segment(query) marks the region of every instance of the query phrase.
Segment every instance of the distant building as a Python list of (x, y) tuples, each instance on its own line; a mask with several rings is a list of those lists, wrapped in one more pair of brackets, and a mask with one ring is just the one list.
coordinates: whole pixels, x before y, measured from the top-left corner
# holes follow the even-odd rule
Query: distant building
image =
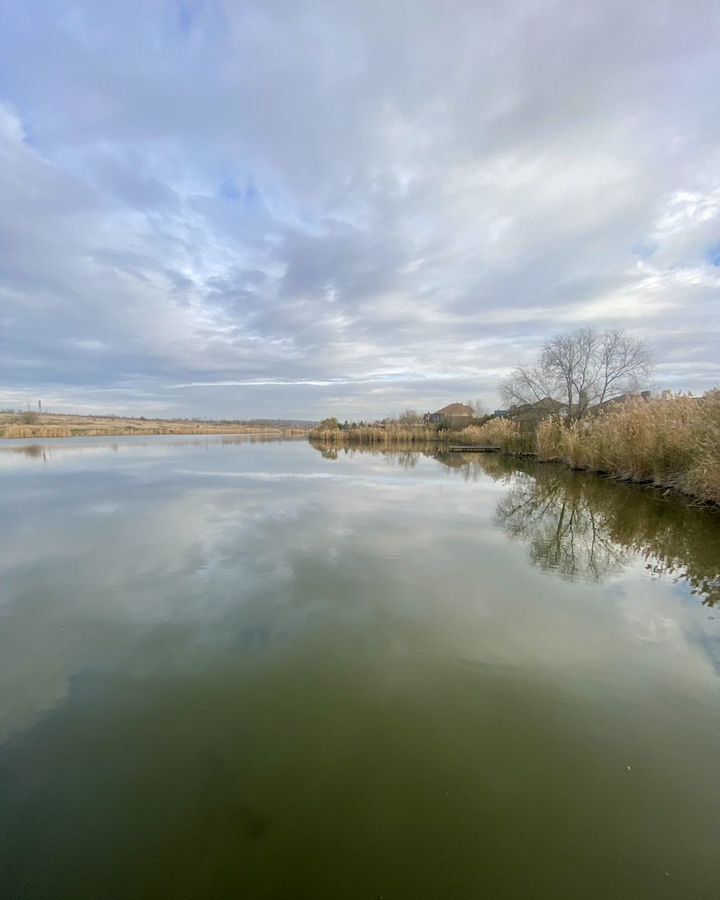
[(500, 410), (501, 417), (518, 424), (521, 435), (526, 436), (534, 435), (540, 422), (550, 416), (567, 414), (567, 406), (549, 397), (546, 397), (532, 403), (516, 405), (506, 410)]
[(548, 416), (561, 414), (565, 414), (567, 410), (566, 405), (549, 397), (547, 397), (530, 404), (525, 404), (512, 407), (505, 412), (505, 417), (521, 422), (537, 423)]
[(470, 424), (471, 420), (475, 417), (475, 412), (471, 407), (461, 403), (452, 403), (433, 413), (427, 413), (425, 417), (425, 422), (436, 424), (442, 424), (454, 427)]
[[(547, 397), (532, 403), (514, 406), (507, 410), (496, 411), (504, 417), (520, 423), (522, 425), (535, 426), (543, 419), (554, 415), (566, 416), (568, 412), (568, 406), (560, 401)], [(586, 406), (588, 400), (584, 397), (583, 413), (595, 413), (625, 402), (636, 399), (647, 400), (651, 398), (651, 391), (644, 391), (640, 393), (623, 394), (593, 406)], [(578, 409), (577, 404), (573, 409), (573, 414), (577, 417)]]
[(607, 409), (609, 407), (626, 402), (630, 400), (640, 399), (646, 401), (651, 400), (651, 391), (646, 390), (639, 393), (623, 394), (605, 401), (592, 408), (596, 411)]

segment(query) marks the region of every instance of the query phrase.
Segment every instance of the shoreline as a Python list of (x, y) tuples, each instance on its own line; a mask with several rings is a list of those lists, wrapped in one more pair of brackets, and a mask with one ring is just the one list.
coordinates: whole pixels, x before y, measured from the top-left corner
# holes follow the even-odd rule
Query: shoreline
[[(720, 510), (720, 503), (711, 498), (705, 498), (688, 492), (671, 482), (634, 478), (630, 475), (610, 472), (581, 466), (574, 466), (560, 458), (543, 458), (535, 451), (522, 450), (514, 451), (494, 447), (491, 455), (509, 459), (516, 459), (541, 465), (553, 466), (577, 473), (595, 476), (603, 480), (613, 482), (619, 485), (629, 485), (650, 489), (664, 495), (671, 494), (693, 506), (715, 510)], [(461, 456), (464, 452), (476, 456), (486, 455), (473, 450), (479, 445), (468, 445), (468, 450), (462, 449), (462, 442), (455, 443), (451, 450), (448, 444), (452, 441), (457, 441), (458, 433), (442, 439), (392, 442), (347, 440), (325, 440), (308, 435), (308, 442), (317, 448), (349, 449), (358, 451), (381, 452), (386, 451), (419, 452), (423, 449), (432, 449)]]
[[(74, 420), (64, 426), (50, 426), (43, 424), (14, 425), (12, 429), (23, 430), (22, 434), (6, 434), (9, 428), (0, 421), (0, 441), (17, 442), (39, 440), (55, 440), (103, 437), (111, 438), (128, 437), (235, 437), (289, 439), (304, 439), (316, 449), (346, 449), (371, 452), (420, 452), (424, 449), (456, 454), (460, 456), (464, 453), (478, 455), (479, 444), (469, 442), (465, 450), (460, 432), (446, 431), (439, 437), (412, 435), (409, 439), (381, 440), (355, 440), (344, 437), (340, 439), (314, 436), (309, 429), (297, 427), (272, 427), (213, 422), (173, 422), (169, 420), (111, 419), (104, 417), (92, 417), (93, 423), (77, 421), (84, 417), (68, 416), (48, 416), (48, 420), (65, 418)], [(488, 445), (493, 455), (545, 465), (560, 467), (569, 471), (592, 475), (615, 483), (647, 488), (665, 495), (671, 494), (694, 506), (720, 510), (719, 501), (690, 493), (671, 481), (657, 481), (651, 478), (635, 478), (631, 474), (615, 473), (590, 467), (573, 465), (558, 457), (541, 457), (537, 451), (509, 449)]]
[(141, 431), (123, 430), (97, 430), (75, 431), (67, 434), (47, 433), (36, 433), (24, 435), (10, 435), (0, 434), (0, 441), (57, 440), (64, 440), (94, 437), (148, 437), (177, 436), (181, 437), (204, 436), (269, 437), (307, 438), (307, 432), (295, 429), (285, 429), (281, 430), (261, 429), (256, 431), (218, 428), (219, 429), (177, 430), (145, 430)]
[(292, 424), (291, 420), (285, 425), (260, 421), (256, 423), (224, 420), (190, 420), (154, 419), (139, 417), (83, 416), (69, 414), (3, 413), (0, 417), (0, 439), (15, 440), (72, 438), (83, 437), (111, 437), (169, 435), (245, 435), (306, 436), (310, 428)]

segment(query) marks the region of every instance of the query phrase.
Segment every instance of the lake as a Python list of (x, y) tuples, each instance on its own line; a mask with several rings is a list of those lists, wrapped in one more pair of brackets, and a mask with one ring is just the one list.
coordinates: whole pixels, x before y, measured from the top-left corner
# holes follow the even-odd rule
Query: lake
[(306, 443), (179, 437), (0, 442), (0, 891), (2, 898), (298, 900), (458, 900), (462, 898), (718, 899), (720, 891), (720, 516), (665, 495), (547, 466), (514, 463), (496, 455), (340, 452)]

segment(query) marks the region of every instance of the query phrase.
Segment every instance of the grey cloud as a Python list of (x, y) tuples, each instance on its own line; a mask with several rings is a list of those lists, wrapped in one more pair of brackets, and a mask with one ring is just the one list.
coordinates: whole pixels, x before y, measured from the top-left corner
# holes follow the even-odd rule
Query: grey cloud
[[(720, 270), (711, 251), (720, 241), (720, 106), (715, 85), (720, 82), (720, 26), (714, 2), (660, 4), (550, 0), (433, 3), (230, 2), (24, 3), (10, 0), (0, 32), (0, 398), (50, 396), (65, 404), (136, 403), (144, 410), (216, 415), (383, 415), (408, 405), (424, 408), (466, 396), (483, 396), (493, 406), (496, 381), (506, 368), (531, 357), (546, 334), (581, 324), (624, 325), (653, 344), (658, 360), (657, 386), (701, 390), (720, 382)], [(402, 376), (374, 385), (378, 372)], [(216, 387), (169, 388), (202, 381)]]

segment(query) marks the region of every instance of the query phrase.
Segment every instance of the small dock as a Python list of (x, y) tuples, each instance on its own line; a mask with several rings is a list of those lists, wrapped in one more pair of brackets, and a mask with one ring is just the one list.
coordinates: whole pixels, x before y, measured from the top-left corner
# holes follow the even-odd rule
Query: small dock
[(469, 445), (465, 446), (449, 446), (447, 449), (451, 452), (501, 452), (501, 448), (497, 446), (477, 445)]

